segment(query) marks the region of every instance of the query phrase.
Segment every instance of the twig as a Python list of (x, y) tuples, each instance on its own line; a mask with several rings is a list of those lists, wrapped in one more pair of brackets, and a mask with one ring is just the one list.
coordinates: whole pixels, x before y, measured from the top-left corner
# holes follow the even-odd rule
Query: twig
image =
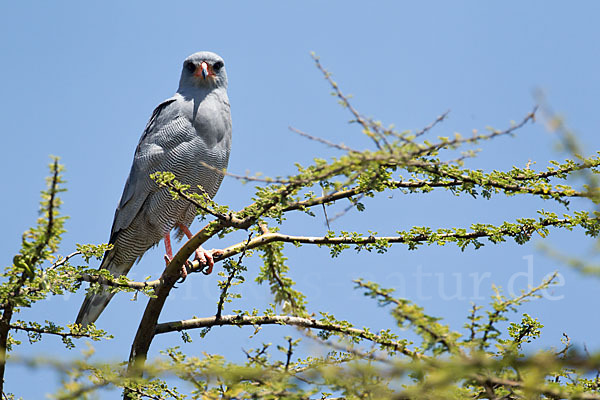
[(337, 97), (339, 98), (343, 105), (345, 107), (349, 110), (354, 117), (356, 121), (362, 126), (365, 134), (371, 138), (379, 150), (383, 149), (380, 144), (375, 135), (369, 135), (369, 132), (371, 132), (370, 126), (363, 116), (355, 109), (349, 101), (347, 96), (344, 95), (339, 88), (338, 84), (331, 78), (331, 74), (324, 68), (320, 62), (319, 58), (313, 54), (312, 57), (317, 67), (321, 72), (330, 85), (334, 90)]
[(421, 129), (420, 131), (416, 132), (415, 137), (419, 137), (428, 132), (434, 127), (445, 119), (448, 115), (450, 111), (448, 110), (436, 118), (436, 120), (431, 123), (427, 126)]
[(83, 254), (81, 251), (76, 251), (72, 253), (59, 260), (53, 264), (49, 267), (48, 266), (48, 270), (51, 270), (63, 265), (69, 260), (75, 256)]
[(285, 371), (288, 371), (292, 355), (293, 351), (293, 344), (291, 336), (289, 339), (288, 337), (288, 349), (286, 355)]
[(352, 204), (348, 206), (340, 212), (334, 215), (328, 222), (328, 229), (329, 227), (329, 222), (332, 222), (342, 217), (356, 206), (356, 202), (360, 201), (366, 195), (363, 193), (361, 193), (357, 196), (359, 197), (355, 200), (351, 200)]
[(535, 113), (539, 107), (535, 106), (532, 111), (528, 114), (518, 123), (504, 130), (495, 130), (491, 133), (487, 134), (475, 134), (471, 137), (465, 138), (461, 137), (457, 137), (451, 140), (447, 140), (424, 147), (412, 153), (412, 158), (417, 157), (439, 150), (443, 148), (452, 147), (462, 144), (474, 143), (483, 140), (489, 140), (499, 136), (504, 136), (509, 135), (520, 129), (527, 123), (531, 121), (535, 121)]
[(293, 132), (298, 134), (309, 139), (326, 145), (330, 147), (349, 152), (359, 153), (359, 151), (353, 149), (344, 144), (337, 144), (322, 138), (311, 135), (300, 130), (290, 126), (289, 129)]
[(480, 350), (488, 346), (487, 342), (490, 332), (496, 329), (493, 325), (498, 322), (497, 318), (503, 313), (507, 311), (507, 308), (513, 305), (518, 304), (525, 299), (533, 295), (537, 292), (547, 287), (557, 276), (557, 272), (555, 271), (552, 276), (546, 279), (539, 285), (525, 292), (518, 296), (504, 300), (495, 306), (495, 311), (488, 316), (488, 322), (483, 331), (484, 333), (479, 346)]
[(469, 325), (470, 336), (469, 337), (469, 341), (473, 341), (475, 337), (476, 333), (475, 329), (478, 325), (476, 322), (476, 313), (478, 308), (477, 307), (475, 303), (474, 304), (473, 302), (470, 316), (468, 319), (472, 321)]
[[(217, 307), (217, 311), (215, 315), (216, 318), (219, 319), (221, 318), (224, 302), (227, 295), (227, 292), (231, 285), (231, 283), (237, 272), (237, 267), (241, 266), (242, 260), (246, 253), (246, 248), (240, 255), (236, 267), (232, 268), (225, 285), (222, 289)], [(247, 239), (246, 246), (250, 241), (253, 235), (253, 232), (250, 232)]]

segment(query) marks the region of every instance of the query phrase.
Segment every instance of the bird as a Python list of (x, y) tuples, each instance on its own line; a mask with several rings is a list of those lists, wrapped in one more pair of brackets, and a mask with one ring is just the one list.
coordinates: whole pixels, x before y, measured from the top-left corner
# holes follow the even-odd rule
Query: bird
[[(224, 171), (228, 164), (232, 138), (232, 126), (227, 87), (228, 81), (223, 58), (213, 52), (203, 51), (190, 55), (184, 60), (178, 89), (174, 96), (160, 103), (153, 112), (143, 132), (135, 151), (132, 166), (114, 216), (109, 242), (113, 247), (105, 252), (99, 268), (108, 270), (114, 277), (126, 275), (135, 263), (141, 259), (145, 252), (163, 240), (166, 252), (165, 260), (168, 264), (173, 257), (169, 233), (175, 228), (177, 239), (192, 236), (189, 228), (196, 215), (196, 207), (184, 199), (174, 200), (168, 188), (160, 186), (149, 177), (153, 172), (164, 171), (172, 172), (179, 182), (190, 185), (190, 192), (207, 194), (211, 198), (215, 196), (224, 177)], [(114, 295), (103, 287), (96, 293), (88, 293), (76, 318), (76, 323), (84, 327), (96, 321)], [(205, 250), (199, 247), (194, 257), (211, 272), (214, 264), (213, 255), (218, 254), (219, 250)], [(181, 276), (185, 278), (185, 267)]]

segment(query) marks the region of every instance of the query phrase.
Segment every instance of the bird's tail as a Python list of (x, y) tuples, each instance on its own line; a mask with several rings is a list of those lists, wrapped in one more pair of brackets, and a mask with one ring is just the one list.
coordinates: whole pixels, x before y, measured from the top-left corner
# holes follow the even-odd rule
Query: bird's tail
[[(87, 295), (81, 307), (76, 319), (76, 323), (80, 324), (84, 327), (96, 321), (115, 294), (105, 290), (104, 285), (99, 292)], [(99, 269), (107, 269), (116, 277), (127, 274), (133, 263), (129, 264), (114, 264), (112, 261), (112, 254), (107, 253), (104, 258)]]

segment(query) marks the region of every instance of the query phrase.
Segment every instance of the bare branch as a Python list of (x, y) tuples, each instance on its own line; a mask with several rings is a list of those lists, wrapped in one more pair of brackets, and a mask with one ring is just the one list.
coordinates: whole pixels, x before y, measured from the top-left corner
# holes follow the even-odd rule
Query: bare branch
[(63, 265), (67, 262), (72, 258), (78, 255), (84, 254), (80, 251), (76, 251), (60, 259), (49, 267), (48, 266), (48, 270), (50, 270), (54, 269)]
[(450, 111), (448, 110), (436, 118), (437, 119), (430, 124), (417, 132), (416, 131), (415, 137), (418, 137), (423, 135), (430, 131), (431, 129), (441, 122), (446, 119)]
[(291, 131), (309, 139), (326, 145), (330, 147), (349, 152), (359, 153), (359, 151), (353, 149), (343, 144), (337, 144), (322, 138), (311, 135), (293, 127), (288, 127)]
[(510, 135), (521, 128), (526, 124), (531, 121), (531, 122), (535, 121), (535, 113), (538, 107), (537, 106), (519, 122), (504, 130), (494, 130), (488, 134), (475, 134), (470, 137), (456, 137), (451, 140), (445, 140), (422, 148), (415, 152), (411, 153), (411, 158), (422, 156), (439, 150), (443, 148), (454, 147), (460, 144), (476, 143), (482, 140), (489, 140), (501, 136)]
[[(383, 150), (379, 142), (377, 137), (373, 134), (370, 126), (367, 120), (353, 107), (349, 101), (348, 97), (342, 93), (337, 83), (331, 78), (331, 74), (324, 68), (320, 62), (319, 58), (313, 54), (312, 57), (317, 67), (322, 73), (324, 77), (330, 85), (334, 90), (336, 95), (342, 103), (342, 105), (348, 109), (354, 117), (356, 122), (360, 124), (363, 128), (363, 133), (364, 133), (371, 138), (379, 150)], [(382, 136), (378, 137), (382, 139)]]

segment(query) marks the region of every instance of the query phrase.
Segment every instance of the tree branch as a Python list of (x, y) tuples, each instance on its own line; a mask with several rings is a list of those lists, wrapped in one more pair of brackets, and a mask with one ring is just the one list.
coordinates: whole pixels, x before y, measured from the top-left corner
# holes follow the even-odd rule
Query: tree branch
[[(194, 252), (199, 247), (208, 239), (226, 227), (223, 222), (218, 220), (208, 224), (185, 243), (175, 255), (163, 272), (161, 279), (161, 284), (156, 288), (155, 297), (149, 299), (134, 340), (131, 347), (128, 365), (128, 373), (139, 376), (141, 375), (150, 345), (153, 339), (156, 325), (165, 302), (171, 290), (180, 276), (181, 268), (185, 262)], [(123, 395), (124, 399), (128, 399), (129, 391), (125, 390)]]
[[(514, 235), (513, 230), (508, 228), (500, 228), (494, 232), (484, 231), (477, 231), (458, 233), (425, 234), (425, 233), (411, 235), (391, 236), (370, 236), (366, 237), (356, 236), (338, 236), (334, 237), (326, 236), (297, 236), (284, 234), (276, 232), (270, 232), (259, 236), (249, 241), (245, 241), (225, 248), (222, 255), (215, 257), (215, 262), (231, 257), (244, 251), (259, 247), (274, 242), (280, 242), (306, 244), (321, 245), (339, 245), (343, 244), (356, 245), (374, 244), (383, 241), (390, 243), (419, 243), (428, 242), (433, 240), (442, 242), (454, 239), (473, 239), (499, 236)], [(564, 226), (574, 223), (567, 219), (553, 219), (547, 218), (534, 222), (542, 227), (557, 226)], [(522, 233), (531, 235), (537, 228), (525, 224), (521, 224)], [(197, 269), (199, 265), (197, 261), (193, 263), (193, 270)]]
[(86, 333), (76, 333), (66, 332), (52, 331), (45, 328), (38, 328), (29, 326), (25, 326), (14, 324), (10, 324), (10, 328), (14, 330), (18, 330), (26, 332), (36, 333), (50, 335), (54, 335), (59, 336), (63, 338), (68, 338), (70, 337), (75, 338), (88, 337), (92, 337), (94, 336)]
[(157, 324), (154, 334), (160, 334), (177, 331), (227, 325), (234, 326), (279, 325), (287, 325), (346, 334), (362, 338), (399, 352), (409, 357), (417, 359), (422, 358), (421, 354), (409, 350), (402, 342), (394, 341), (384, 338), (379, 335), (360, 329), (329, 323), (322, 322), (315, 319), (284, 315), (252, 316), (234, 315), (225, 315), (218, 318), (216, 316), (179, 321), (175, 321)]
[(98, 283), (107, 286), (123, 288), (127, 288), (141, 290), (152, 287), (157, 287), (164, 281), (161, 279), (151, 281), (137, 282), (135, 281), (119, 282), (114, 279), (106, 278), (102, 276), (96, 275), (84, 274), (77, 278), (79, 281), (83, 281), (91, 283)]
[[(0, 323), (0, 393), (4, 393), (4, 379), (6, 364), (6, 355), (9, 332), (11, 328), (11, 322), (15, 307), (15, 303), (11, 300), (21, 295), (23, 286), (27, 280), (28, 276), (26, 271), (22, 270), (15, 283), (12, 292), (6, 300)], [(60, 167), (56, 158), (51, 166), (52, 176), (48, 189), (48, 197), (46, 211), (47, 215), (46, 228), (41, 240), (40, 239), (28, 264), (32, 274), (35, 266), (42, 257), (42, 252), (50, 243), (54, 235), (54, 228), (55, 198), (58, 191)]]

